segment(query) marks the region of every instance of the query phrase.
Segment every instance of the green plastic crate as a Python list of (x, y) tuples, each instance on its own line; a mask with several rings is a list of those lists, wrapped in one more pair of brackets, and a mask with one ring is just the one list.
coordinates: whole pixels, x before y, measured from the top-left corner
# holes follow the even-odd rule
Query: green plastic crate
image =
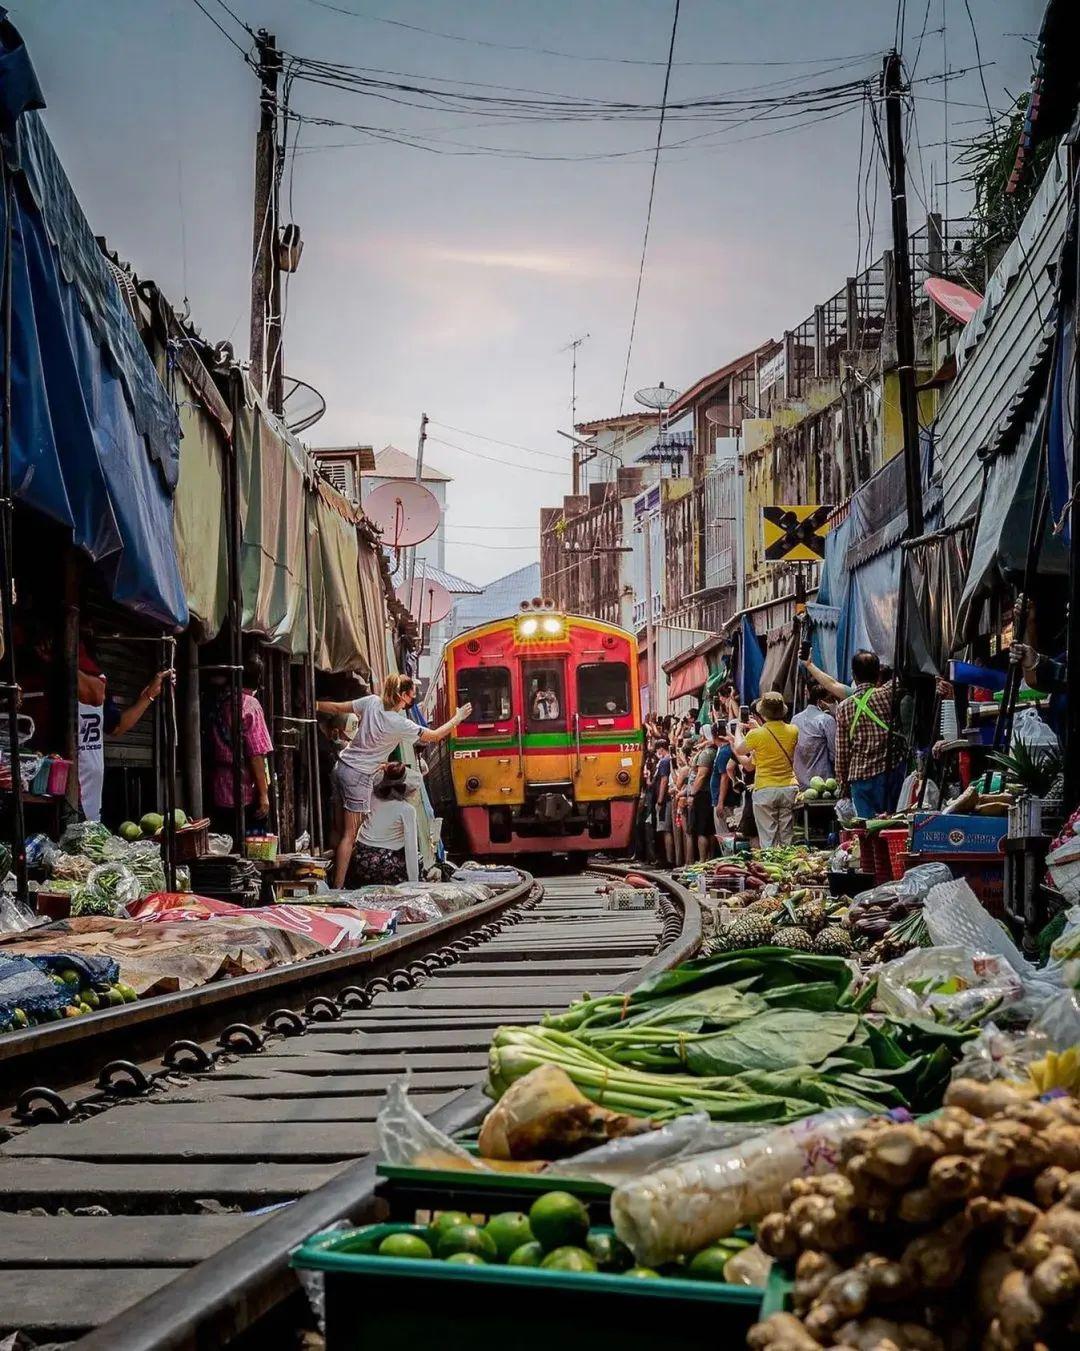
[(554, 1190), (566, 1191), (578, 1197), (590, 1212), (590, 1220), (595, 1224), (610, 1223), (609, 1203), (612, 1189), (609, 1185), (588, 1179), (562, 1178), (548, 1173), (536, 1175), (418, 1168), (381, 1163), (377, 1171), (383, 1180), (378, 1187), (378, 1197), (386, 1203), (389, 1220), (405, 1222), (424, 1222), (432, 1211), (460, 1210), (470, 1214), (488, 1215), (509, 1210), (526, 1211), (538, 1197)]
[(747, 1330), (760, 1316), (762, 1289), (665, 1277), (645, 1281), (606, 1273), (572, 1273), (538, 1268), (454, 1265), (442, 1261), (378, 1257), (376, 1247), (389, 1233), (424, 1233), (422, 1226), (390, 1223), (315, 1235), (291, 1254), (294, 1268), (325, 1274), (326, 1351), (372, 1351), (376, 1348), (438, 1346), (440, 1351), (476, 1351), (479, 1346), (496, 1345), (518, 1351), (714, 1351), (725, 1343), (740, 1346)]

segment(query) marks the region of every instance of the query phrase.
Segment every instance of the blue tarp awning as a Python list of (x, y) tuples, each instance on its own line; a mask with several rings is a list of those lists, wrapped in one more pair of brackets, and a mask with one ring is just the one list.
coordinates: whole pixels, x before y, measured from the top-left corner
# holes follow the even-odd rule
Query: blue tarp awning
[(7, 227), (7, 201), (12, 207), (12, 480), (15, 497), (71, 530), (74, 543), (98, 564), (114, 599), (159, 624), (183, 627), (189, 618), (173, 543), (171, 494), (178, 477), (180, 431), (175, 408), (156, 373), (39, 118), (25, 92), (34, 75), (24, 48), (0, 9), (0, 119), (4, 124), (9, 193), (0, 193), (0, 240)]

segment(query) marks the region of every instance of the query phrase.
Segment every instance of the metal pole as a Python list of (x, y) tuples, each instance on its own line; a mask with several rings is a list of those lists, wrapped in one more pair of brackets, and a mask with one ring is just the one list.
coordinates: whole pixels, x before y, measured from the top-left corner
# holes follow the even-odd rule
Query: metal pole
[(176, 759), (177, 737), (175, 677), (175, 638), (163, 637), (161, 641), (161, 665), (159, 669), (172, 671), (174, 678), (165, 681), (163, 687), (163, 732), (165, 792), (165, 816), (163, 840), (163, 851), (167, 890), (174, 893), (177, 888), (176, 874), (177, 862), (176, 829)]
[[(1071, 473), (1072, 494), (1069, 519), (1070, 539), (1070, 600), (1068, 611), (1066, 661), (1071, 689), (1065, 704), (1064, 806), (1068, 816), (1080, 800), (1080, 701), (1075, 692), (1076, 672), (1080, 665), (1080, 547), (1080, 429), (1080, 382), (1074, 379), (1075, 399), (1072, 422), (1073, 442)], [(1075, 307), (1080, 299), (1080, 236), (1077, 237), (1073, 271), (1073, 303)], [(1079, 191), (1080, 177), (1073, 177), (1074, 204)], [(1024, 636), (1017, 633), (1017, 639), (1022, 642)], [(1067, 384), (1063, 394), (1068, 395)]]
[(314, 848), (321, 851), (323, 842), (323, 831), (322, 806), (318, 756), (318, 730), (316, 706), (314, 646), (315, 642), (312, 571), (311, 562), (310, 493), (305, 492), (305, 581), (308, 618), (307, 631), (307, 651), (305, 665), (308, 710), (311, 725), (307, 728), (308, 742), (309, 803), (311, 812), (310, 833)]
[[(423, 462), (427, 433), (428, 417), (427, 413), (422, 413), (419, 430), (416, 463), (415, 482), (421, 485), (423, 474)], [(416, 565), (416, 546), (414, 545), (410, 553), (406, 570), (406, 581), (408, 585), (407, 602), (410, 609), (412, 602), (412, 584), (415, 579)]]
[(643, 523), (644, 543), (646, 623), (646, 668), (650, 694), (650, 712), (656, 714), (660, 712), (656, 685), (655, 640), (652, 593), (652, 550), (651, 531), (652, 515), (647, 514)]
[(6, 164), (2, 164), (5, 219), (3, 282), (3, 422), (0, 470), (0, 606), (3, 637), (3, 679), (10, 755), (13, 828), (12, 855), (18, 899), (25, 900), (28, 896), (24, 807), (18, 732), (18, 692), (13, 627), (14, 584), (11, 421), (12, 417), (12, 310), (13, 197), (11, 177)]
[[(227, 491), (228, 524), (227, 547), (229, 648), (230, 652), (229, 693), (231, 709), (231, 735), (234, 850), (242, 855), (245, 832), (245, 820), (242, 777), (243, 745), (242, 709), (243, 701), (242, 669), (243, 663), (243, 639), (242, 635), (243, 605), (241, 570), (242, 532), (240, 516), (240, 476), (237, 447), (235, 441), (229, 447)], [(232, 387), (242, 401), (243, 394), (237, 377)]]
[(904, 91), (901, 59), (895, 49), (884, 58), (882, 82), (885, 105), (892, 215), (894, 304), (896, 324), (897, 369), (903, 432), (908, 522), (907, 537), (916, 538), (923, 534), (922, 476), (915, 369), (915, 352), (907, 213), (905, 159), (901, 103)]

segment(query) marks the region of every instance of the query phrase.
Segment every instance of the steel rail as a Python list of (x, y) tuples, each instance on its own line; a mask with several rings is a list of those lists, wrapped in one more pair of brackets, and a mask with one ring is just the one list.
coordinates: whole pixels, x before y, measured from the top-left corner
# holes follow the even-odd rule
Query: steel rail
[(322, 993), (381, 976), (456, 940), (483, 923), (522, 903), (536, 883), (528, 873), (522, 883), (475, 907), (417, 926), (366, 947), (341, 954), (312, 958), (264, 972), (225, 979), (193, 990), (149, 998), (135, 1003), (0, 1036), (0, 1108), (12, 1106), (25, 1090), (44, 1086), (57, 1092), (88, 1081), (102, 1064), (114, 1059), (145, 1060), (160, 1054), (173, 1039), (204, 1040), (215, 1036), (242, 1014), (247, 1023), (260, 1020), (286, 1003), (303, 1004)]
[[(376, 1157), (369, 1156), (347, 1168), (328, 1183), (292, 1203), (253, 1230), (73, 1344), (72, 1351), (208, 1351), (225, 1346), (250, 1330), (298, 1291), (298, 1278), (288, 1265), (290, 1252), (310, 1235), (343, 1219), (362, 1224), (378, 1216)], [(664, 890), (681, 912), (683, 928), (680, 937), (617, 988), (623, 992), (693, 956), (701, 940), (701, 911), (693, 894), (664, 876), (637, 869)], [(431, 1123), (448, 1135), (477, 1125), (490, 1105), (478, 1084), (431, 1115)], [(596, 868), (617, 877), (628, 871), (612, 864)], [(269, 1333), (252, 1344), (264, 1349), (277, 1344)]]

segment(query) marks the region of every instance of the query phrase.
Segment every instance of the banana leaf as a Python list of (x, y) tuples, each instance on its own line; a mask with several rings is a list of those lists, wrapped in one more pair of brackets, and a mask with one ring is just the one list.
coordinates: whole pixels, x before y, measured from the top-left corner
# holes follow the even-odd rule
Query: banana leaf
[(686, 1063), (692, 1072), (703, 1076), (735, 1075), (747, 1070), (766, 1071), (815, 1066), (827, 1060), (850, 1041), (858, 1030), (859, 1020), (856, 1015), (845, 1013), (823, 1013), (794, 1009), (774, 1009), (713, 1035), (690, 1043), (686, 1049)]

